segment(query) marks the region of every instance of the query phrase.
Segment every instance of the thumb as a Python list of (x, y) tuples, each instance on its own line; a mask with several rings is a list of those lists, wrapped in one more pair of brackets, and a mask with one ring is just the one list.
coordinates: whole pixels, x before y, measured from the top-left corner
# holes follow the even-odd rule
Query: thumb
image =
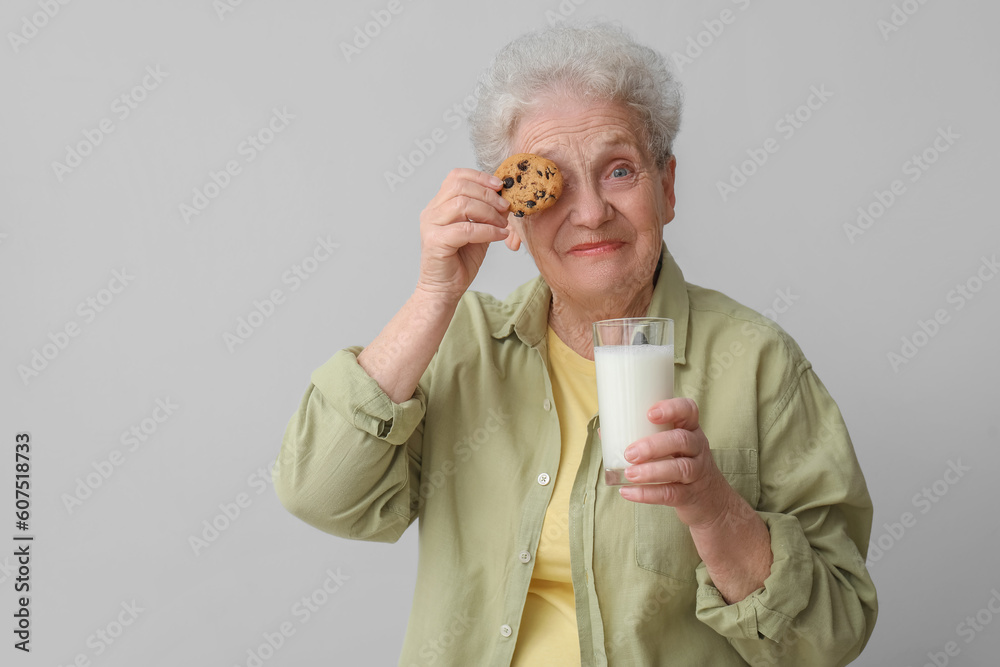
[(521, 240), (516, 226), (508, 221), (507, 229), (509, 230), (509, 234), (505, 240), (505, 243), (510, 250), (515, 251), (519, 250), (521, 244)]

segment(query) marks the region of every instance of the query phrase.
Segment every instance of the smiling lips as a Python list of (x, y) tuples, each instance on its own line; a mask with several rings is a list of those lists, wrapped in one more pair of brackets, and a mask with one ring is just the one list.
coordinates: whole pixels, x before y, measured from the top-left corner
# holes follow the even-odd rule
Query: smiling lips
[(625, 244), (623, 241), (607, 240), (603, 241), (577, 244), (569, 250), (569, 254), (579, 256), (592, 256), (615, 251)]

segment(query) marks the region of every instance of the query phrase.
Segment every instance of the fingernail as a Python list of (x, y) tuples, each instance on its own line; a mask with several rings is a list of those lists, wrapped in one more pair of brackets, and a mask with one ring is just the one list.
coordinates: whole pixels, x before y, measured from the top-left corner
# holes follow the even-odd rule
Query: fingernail
[(624, 472), (624, 476), (631, 481), (635, 481), (639, 476), (638, 470), (634, 466), (630, 466), (625, 468)]
[(648, 412), (648, 419), (653, 420), (657, 420), (662, 419), (664, 415), (663, 411), (659, 408), (651, 408)]
[(634, 446), (629, 446), (624, 453), (625, 459), (630, 462), (634, 462), (634, 461), (638, 456), (638, 449)]

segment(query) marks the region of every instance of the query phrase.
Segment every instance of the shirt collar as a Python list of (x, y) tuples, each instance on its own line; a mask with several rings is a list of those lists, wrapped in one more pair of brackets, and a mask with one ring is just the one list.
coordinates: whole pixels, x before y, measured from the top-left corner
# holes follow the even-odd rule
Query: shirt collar
[[(675, 363), (686, 364), (686, 339), (689, 317), (689, 303), (686, 283), (680, 268), (663, 242), (661, 250), (662, 265), (647, 314), (651, 317), (664, 317), (674, 320), (674, 345)], [(500, 319), (492, 334), (495, 339), (502, 339), (514, 332), (522, 342), (531, 347), (537, 347), (544, 339), (547, 331), (549, 306), (551, 299), (551, 289), (540, 275), (523, 285), (511, 296), (516, 299), (520, 295), (521, 302), (508, 317)]]

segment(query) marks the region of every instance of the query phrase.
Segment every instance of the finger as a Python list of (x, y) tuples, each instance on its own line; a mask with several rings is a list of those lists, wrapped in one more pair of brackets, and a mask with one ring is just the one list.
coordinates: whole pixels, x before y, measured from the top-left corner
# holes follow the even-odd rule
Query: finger
[(640, 439), (628, 446), (624, 453), (625, 459), (632, 464), (643, 463), (648, 461), (680, 456), (689, 457), (697, 456), (708, 445), (700, 428), (695, 431), (687, 431), (683, 429), (675, 429), (654, 434)]
[(698, 480), (702, 474), (699, 468), (699, 461), (693, 457), (683, 456), (675, 458), (655, 460), (629, 466), (625, 470), (625, 477), (631, 482), (638, 484), (689, 484)]
[(458, 197), (465, 197), (482, 201), (492, 206), (501, 214), (505, 214), (509, 208), (509, 204), (498, 192), (502, 186), (502, 182), (496, 177), (486, 173), (468, 169), (457, 169), (452, 171), (442, 184), (438, 192), (429, 204), (427, 208), (433, 208), (444, 205), (451, 199)]
[(490, 173), (470, 168), (456, 168), (451, 171), (446, 179), (465, 180), (477, 183), (495, 192), (501, 189), (503, 184), (501, 179)]
[(488, 243), (505, 239), (509, 233), (506, 228), (499, 228), (492, 225), (466, 221), (452, 224), (442, 228), (438, 232), (438, 239), (442, 245), (455, 249), (459, 249), (469, 244)]
[(513, 224), (509, 224), (508, 227), (509, 234), (505, 242), (506, 242), (507, 247), (514, 251), (520, 250), (521, 242), (520, 235)]
[(421, 216), (421, 222), (426, 225), (442, 227), (457, 223), (463, 223), (469, 221), (488, 224), (505, 229), (508, 225), (505, 215), (497, 211), (496, 208), (480, 200), (461, 195), (450, 199), (437, 207), (426, 210)]
[(619, 492), (624, 499), (639, 503), (675, 506), (680, 503), (683, 490), (682, 485), (662, 484), (660, 485), (634, 486), (626, 486), (620, 487)]
[(502, 215), (506, 225), (506, 216), (510, 206), (509, 202), (497, 192), (480, 184), (463, 180), (451, 184), (442, 194), (441, 205), (446, 205), (453, 199), (465, 199), (484, 202), (493, 208), (498, 214)]
[(699, 412), (696, 402), (689, 398), (674, 398), (660, 401), (650, 408), (646, 416), (650, 422), (658, 424), (672, 424), (674, 428), (693, 430), (699, 427)]

